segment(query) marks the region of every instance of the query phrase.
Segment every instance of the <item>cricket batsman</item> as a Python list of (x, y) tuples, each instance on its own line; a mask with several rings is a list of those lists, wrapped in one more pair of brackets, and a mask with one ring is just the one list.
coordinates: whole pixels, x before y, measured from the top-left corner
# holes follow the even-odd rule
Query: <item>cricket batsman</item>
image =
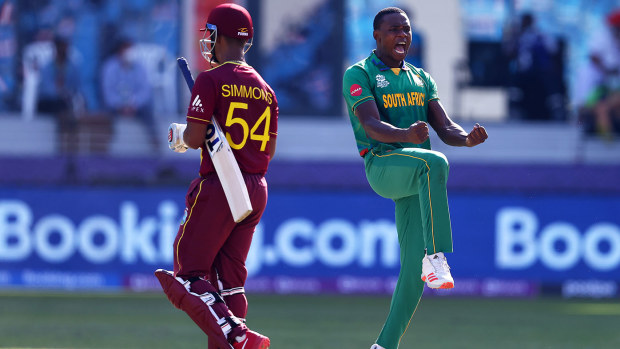
[(448, 117), (439, 100), (436, 83), (428, 73), (406, 62), (405, 58), (411, 44), (411, 24), (404, 10), (391, 6), (378, 12), (373, 21), (373, 36), (376, 42), (376, 49), (366, 58), (348, 68), (343, 76), (343, 92), (360, 155), (364, 160), (366, 176), (370, 185), (376, 193), (395, 202), (395, 218), (400, 248), (400, 272), (392, 298), (389, 314), (376, 342), (370, 349), (396, 349), (411, 320), (423, 293), (424, 283), (433, 288), (447, 289), (455, 287), (444, 253), (453, 252), (451, 227), (446, 188), (449, 166), (446, 157), (441, 153), (430, 150), (428, 124), (434, 129), (442, 141), (448, 145), (472, 147), (484, 142), (488, 137), (484, 128), (476, 124), (470, 134)]
[[(174, 242), (174, 272), (159, 270), (155, 272), (169, 300), (188, 315), (209, 337), (209, 348), (266, 349), (270, 347), (270, 339), (247, 328), (245, 321), (248, 306), (244, 289), (247, 273), (245, 263), (255, 229), (261, 218), (267, 202), (267, 184), (264, 176), (275, 153), (278, 116), (278, 104), (273, 90), (252, 67), (245, 62), (245, 54), (251, 45), (254, 33), (252, 19), (248, 11), (239, 5), (227, 3), (216, 7), (209, 14), (200, 45), (203, 56), (215, 67), (199, 74), (193, 87), (187, 114), (187, 127), (172, 129), (174, 142), (171, 146), (175, 151), (182, 152), (189, 148), (202, 150), (199, 177), (192, 181), (187, 192), (185, 215)], [(205, 142), (211, 120), (217, 120), (232, 150), (241, 172), (251, 202), (252, 212), (238, 223), (234, 221), (223, 188), (222, 180), (217, 175)]]

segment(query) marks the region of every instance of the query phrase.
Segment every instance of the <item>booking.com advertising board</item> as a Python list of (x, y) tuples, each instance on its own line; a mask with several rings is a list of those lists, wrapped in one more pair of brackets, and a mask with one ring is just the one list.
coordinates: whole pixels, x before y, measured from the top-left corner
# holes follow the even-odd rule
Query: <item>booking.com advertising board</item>
[[(0, 288), (45, 288), (72, 290), (150, 290), (160, 288), (152, 272), (158, 268), (171, 269), (173, 241), (184, 210), (184, 188), (158, 189), (26, 189), (3, 188), (0, 200)], [(446, 295), (532, 296), (547, 288), (558, 290), (565, 296), (614, 297), (620, 295), (620, 197), (600, 196), (450, 193), (450, 204), (455, 252), (447, 256), (456, 285), (453, 291), (429, 294)], [(309, 293), (327, 292), (350, 293), (391, 293), (399, 271), (399, 251), (393, 216), (394, 204), (371, 193), (272, 191), (263, 219), (256, 232), (247, 263), (249, 278), (246, 287), (250, 292)]]

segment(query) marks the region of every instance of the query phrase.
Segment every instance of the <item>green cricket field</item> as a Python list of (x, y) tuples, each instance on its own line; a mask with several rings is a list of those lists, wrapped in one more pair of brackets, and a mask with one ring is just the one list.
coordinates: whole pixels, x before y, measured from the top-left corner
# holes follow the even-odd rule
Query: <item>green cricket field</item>
[[(0, 291), (0, 348), (207, 348), (207, 338), (183, 312), (173, 307), (162, 293), (61, 293)], [(444, 348), (585, 349), (620, 348), (620, 300), (566, 300), (558, 298), (502, 299), (423, 297), (409, 328), (401, 340), (400, 348)], [(390, 301), (389, 296), (325, 295), (262, 295), (249, 295), (248, 326), (270, 337), (274, 349), (368, 349), (373, 344), (386, 316)]]

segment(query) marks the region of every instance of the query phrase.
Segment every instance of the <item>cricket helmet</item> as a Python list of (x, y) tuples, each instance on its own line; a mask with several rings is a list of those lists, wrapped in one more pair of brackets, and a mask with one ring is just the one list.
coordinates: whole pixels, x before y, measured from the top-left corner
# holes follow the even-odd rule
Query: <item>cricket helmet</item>
[(202, 55), (207, 60), (216, 61), (215, 53), (215, 45), (218, 35), (223, 35), (228, 37), (248, 40), (244, 49), (244, 54), (248, 51), (252, 44), (253, 38), (253, 26), (252, 19), (248, 11), (242, 6), (232, 3), (226, 3), (218, 6), (211, 10), (204, 28), (199, 30), (204, 31), (203, 38), (199, 41)]

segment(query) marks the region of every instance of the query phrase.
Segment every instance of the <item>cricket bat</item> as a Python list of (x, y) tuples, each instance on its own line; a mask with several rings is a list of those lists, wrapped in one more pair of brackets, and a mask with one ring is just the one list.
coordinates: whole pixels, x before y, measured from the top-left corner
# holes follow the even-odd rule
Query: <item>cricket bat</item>
[[(217, 174), (221, 183), (231, 211), (234, 220), (237, 224), (247, 217), (253, 210), (246, 185), (235, 157), (225, 135), (214, 117), (208, 125), (205, 144), (215, 168)], [(189, 69), (187, 61), (183, 56), (177, 59), (178, 65), (184, 77), (188, 87), (191, 91), (194, 84), (194, 80)]]

